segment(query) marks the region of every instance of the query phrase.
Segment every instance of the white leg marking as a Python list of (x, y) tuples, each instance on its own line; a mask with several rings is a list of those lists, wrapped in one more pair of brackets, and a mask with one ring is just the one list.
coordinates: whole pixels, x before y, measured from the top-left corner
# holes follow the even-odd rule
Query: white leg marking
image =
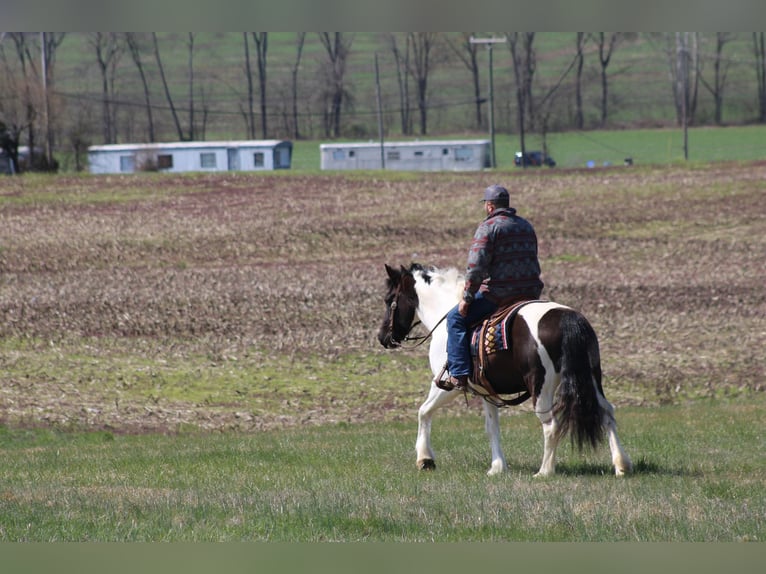
[(498, 407), (487, 402), (483, 401), (485, 416), (485, 428), (490, 441), (491, 453), (491, 466), (487, 473), (490, 477), (507, 471), (507, 465), (501, 445), (500, 436), (499, 413)]
[(633, 468), (632, 461), (619, 440), (617, 433), (613, 406), (603, 397), (599, 395), (599, 400), (604, 408), (605, 412), (603, 424), (607, 432), (608, 443), (611, 453), (611, 457), (614, 467), (616, 476), (623, 476), (627, 473), (631, 473)]
[(434, 454), (430, 442), (430, 437), (432, 417), (435, 411), (455, 398), (459, 393), (455, 391), (448, 392), (438, 388), (435, 384), (432, 383), (427, 399), (420, 407), (418, 413), (418, 430), (416, 442), (416, 462), (420, 468), (422, 460), (435, 460)]
[(559, 375), (555, 371), (553, 362), (539, 339), (538, 326), (539, 322), (545, 313), (552, 309), (568, 307), (552, 302), (527, 305), (520, 310), (520, 316), (525, 320), (532, 336), (536, 342), (538, 354), (545, 372), (543, 385), (535, 407), (535, 411), (542, 425), (543, 435), (543, 455), (540, 469), (534, 476), (549, 476), (555, 473), (555, 462), (556, 450), (560, 439), (558, 422), (554, 419), (552, 412), (556, 390), (560, 382)]

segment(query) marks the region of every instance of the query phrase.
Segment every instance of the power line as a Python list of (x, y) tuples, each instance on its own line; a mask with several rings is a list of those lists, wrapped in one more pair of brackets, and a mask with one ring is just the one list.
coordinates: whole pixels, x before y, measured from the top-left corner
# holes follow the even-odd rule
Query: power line
[(631, 152), (626, 151), (604, 143), (588, 135), (582, 130), (574, 130), (576, 134), (585, 139), (601, 147), (621, 154), (622, 155), (630, 155)]

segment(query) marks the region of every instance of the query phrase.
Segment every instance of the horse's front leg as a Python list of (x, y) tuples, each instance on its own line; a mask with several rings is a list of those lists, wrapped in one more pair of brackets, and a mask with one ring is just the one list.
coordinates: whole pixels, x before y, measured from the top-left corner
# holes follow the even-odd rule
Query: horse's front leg
[(491, 453), (491, 466), (487, 473), (488, 476), (500, 474), (507, 471), (507, 465), (501, 445), (500, 439), (499, 411), (498, 407), (486, 401), (483, 401), (485, 416), (485, 428), (490, 441)]
[(444, 391), (432, 383), (427, 399), (420, 407), (418, 413), (418, 431), (416, 443), (417, 467), (422, 470), (431, 470), (435, 469), (435, 457), (431, 446), (430, 439), (431, 425), (433, 413), (439, 408), (445, 405), (457, 396), (460, 393), (456, 391)]

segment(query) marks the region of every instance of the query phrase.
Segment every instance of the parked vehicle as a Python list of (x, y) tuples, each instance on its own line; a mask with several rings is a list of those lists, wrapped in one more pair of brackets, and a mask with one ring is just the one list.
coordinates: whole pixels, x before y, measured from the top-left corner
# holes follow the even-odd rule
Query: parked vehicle
[(521, 152), (516, 152), (514, 159), (514, 165), (519, 167), (526, 166), (533, 166), (538, 167), (544, 165), (550, 167), (554, 167), (556, 164), (555, 160), (550, 156), (544, 155), (542, 151), (531, 151), (524, 154)]

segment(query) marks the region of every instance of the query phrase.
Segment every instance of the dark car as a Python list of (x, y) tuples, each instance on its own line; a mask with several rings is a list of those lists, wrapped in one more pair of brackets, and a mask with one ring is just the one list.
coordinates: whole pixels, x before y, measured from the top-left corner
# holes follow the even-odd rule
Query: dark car
[(519, 167), (526, 166), (540, 166), (545, 165), (549, 167), (554, 167), (556, 164), (555, 160), (550, 156), (544, 155), (542, 151), (531, 151), (524, 154), (521, 152), (516, 152), (514, 159), (514, 164)]

